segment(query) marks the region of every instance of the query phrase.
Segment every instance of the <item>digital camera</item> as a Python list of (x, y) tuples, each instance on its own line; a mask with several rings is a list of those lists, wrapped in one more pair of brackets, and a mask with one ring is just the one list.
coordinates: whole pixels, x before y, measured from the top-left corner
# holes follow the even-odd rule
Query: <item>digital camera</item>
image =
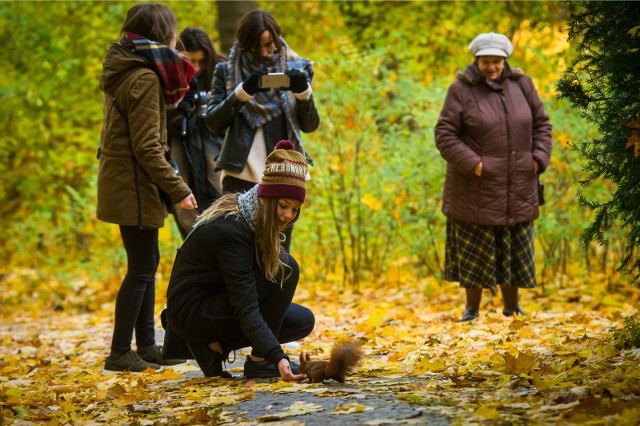
[(195, 112), (199, 117), (203, 118), (206, 116), (207, 108), (208, 103), (211, 98), (209, 92), (205, 91), (200, 91), (195, 93), (194, 100)]

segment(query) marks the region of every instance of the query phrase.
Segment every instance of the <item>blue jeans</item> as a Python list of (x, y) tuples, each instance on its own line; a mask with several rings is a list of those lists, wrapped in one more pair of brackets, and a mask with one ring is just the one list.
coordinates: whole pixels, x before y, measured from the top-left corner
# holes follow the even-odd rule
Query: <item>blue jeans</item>
[(115, 322), (112, 340), (110, 357), (114, 359), (130, 351), (133, 334), (135, 330), (137, 348), (139, 352), (145, 352), (155, 344), (154, 317), (155, 293), (155, 276), (159, 261), (158, 229), (141, 229), (137, 226), (120, 226), (120, 232), (127, 255), (127, 272), (119, 289), (115, 306)]

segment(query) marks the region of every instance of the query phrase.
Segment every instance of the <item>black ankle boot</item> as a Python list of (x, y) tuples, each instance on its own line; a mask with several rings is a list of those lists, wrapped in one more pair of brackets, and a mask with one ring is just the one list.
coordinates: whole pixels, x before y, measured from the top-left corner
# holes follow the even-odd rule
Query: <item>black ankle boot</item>
[(519, 303), (518, 287), (510, 286), (506, 286), (500, 285), (503, 298), (503, 315), (507, 316), (511, 316), (516, 315), (526, 316), (526, 313), (520, 308)]
[(203, 372), (205, 377), (213, 377), (232, 378), (233, 376), (228, 372), (223, 370), (222, 364), (223, 362), (223, 355), (210, 349), (207, 344), (201, 344), (187, 343), (187, 344), (194, 358)]
[(526, 314), (519, 306), (515, 308), (515, 311), (507, 310), (509, 309), (505, 308), (503, 310), (503, 315), (508, 317), (516, 315), (525, 316), (526, 316)]
[(466, 288), (465, 291), (466, 297), (466, 301), (465, 312), (460, 320), (463, 321), (470, 321), (475, 319), (479, 317), (479, 310), (482, 294), (482, 288)]
[(463, 315), (460, 319), (462, 321), (471, 321), (478, 318), (480, 313), (476, 310), (471, 309), (467, 309)]

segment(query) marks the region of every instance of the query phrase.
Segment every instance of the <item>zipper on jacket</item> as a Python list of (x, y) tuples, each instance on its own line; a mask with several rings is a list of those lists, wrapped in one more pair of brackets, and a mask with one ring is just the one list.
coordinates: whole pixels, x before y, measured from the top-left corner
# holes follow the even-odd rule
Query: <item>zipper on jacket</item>
[(507, 216), (506, 214), (507, 221), (506, 226), (512, 226), (513, 222), (514, 212), (511, 211), (511, 205), (510, 198), (512, 193), (511, 188), (511, 184), (512, 176), (511, 178), (512, 162), (513, 150), (511, 146), (511, 135), (508, 117), (508, 111), (506, 103), (506, 95), (507, 97), (506, 86), (501, 96), (501, 101), (503, 108), (505, 120), (505, 124), (507, 132), (507, 157), (508, 161), (507, 180), (507, 195), (506, 199), (507, 205)]

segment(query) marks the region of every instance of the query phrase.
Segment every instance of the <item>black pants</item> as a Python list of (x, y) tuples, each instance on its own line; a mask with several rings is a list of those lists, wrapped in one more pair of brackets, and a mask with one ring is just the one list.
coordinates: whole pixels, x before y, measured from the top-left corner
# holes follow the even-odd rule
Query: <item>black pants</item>
[(141, 229), (136, 226), (120, 226), (120, 232), (127, 255), (127, 272), (118, 292), (115, 308), (115, 323), (111, 347), (111, 357), (116, 358), (130, 351), (134, 329), (138, 351), (144, 352), (155, 344), (154, 318), (155, 292), (155, 275), (159, 262), (158, 229)]
[(224, 194), (237, 193), (243, 193), (248, 191), (255, 186), (255, 183), (244, 180), (231, 176), (225, 176), (222, 181), (222, 189)]
[[(299, 267), (293, 256), (287, 255), (286, 263), (292, 268), (292, 274), (283, 282), (281, 291), (280, 284), (266, 281), (264, 274), (261, 270), (256, 270), (256, 283), (258, 294), (260, 312), (265, 322), (280, 343), (291, 342), (308, 336), (314, 328), (315, 318), (313, 314), (308, 308), (291, 302), (297, 286), (299, 275)], [(194, 344), (204, 344), (219, 342), (225, 354), (251, 345), (250, 341), (241, 331), (240, 327), (232, 317), (232, 309), (225, 292), (221, 292), (207, 299), (195, 301), (192, 306), (195, 311), (185, 315), (170, 316), (169, 321), (182, 339)], [(264, 355), (255, 353), (256, 357)]]

